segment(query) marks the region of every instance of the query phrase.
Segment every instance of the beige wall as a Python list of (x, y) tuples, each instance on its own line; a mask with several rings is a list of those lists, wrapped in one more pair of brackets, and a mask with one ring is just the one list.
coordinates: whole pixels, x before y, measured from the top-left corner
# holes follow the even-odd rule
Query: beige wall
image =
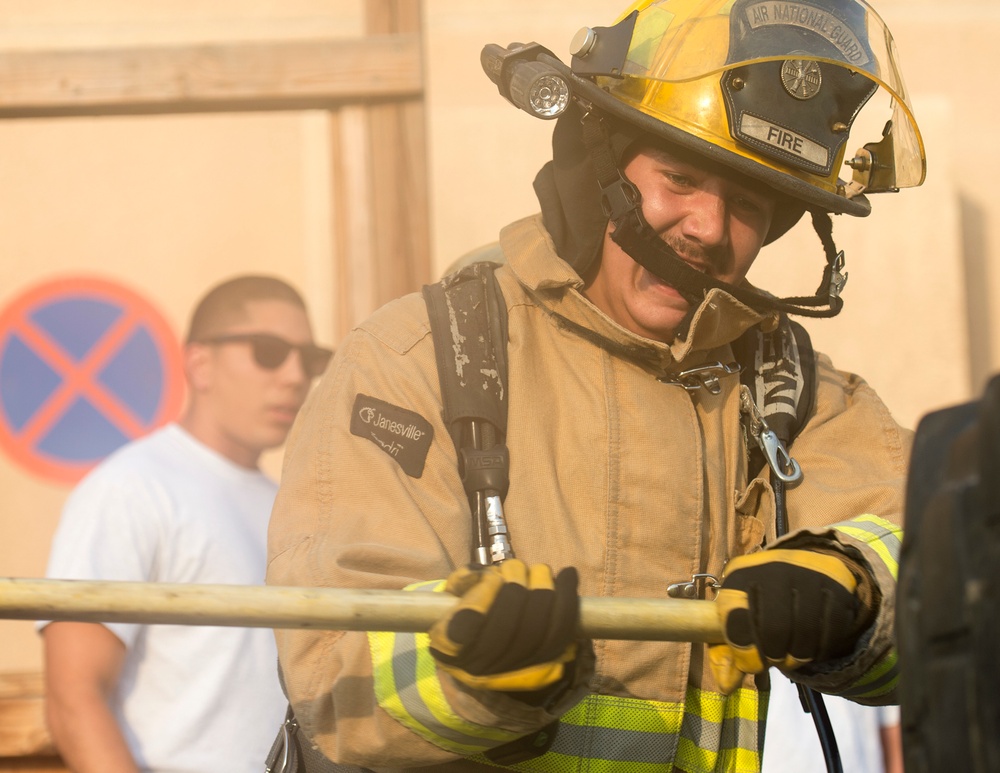
[[(164, 119), (122, 118), (0, 123), (0, 167), (7, 182), (0, 186), (0, 302), (4, 305), (27, 288), (55, 277), (83, 273), (112, 278), (145, 296), (161, 309), (178, 337), (182, 336), (190, 306), (207, 286), (235, 273), (260, 272), (281, 274), (305, 291), (319, 339), (330, 344), (331, 311), (326, 253), (321, 235), (326, 233), (326, 212), (317, 221), (315, 167), (305, 161), (321, 116), (299, 113), (265, 115), (187, 116)], [(68, 487), (46, 482), (2, 456), (0, 468), (0, 575), (41, 575), (49, 537)], [(0, 671), (14, 653), (33, 650), (34, 636), (26, 624), (0, 623)]]
[[(237, 273), (260, 272), (282, 275), (304, 291), (318, 340), (332, 345), (334, 291), (330, 255), (329, 125), (324, 112), (14, 120), (0, 124), (0, 308), (28, 288), (53, 278), (84, 273), (111, 278), (142, 294), (161, 310), (179, 338), (192, 304), (209, 285)], [(358, 36), (361, 29), (360, 3), (292, 1), (247, 4), (238, 0), (205, 2), (16, 2), (0, 0), (0, 50), (20, 50), (182, 44), (235, 40), (301, 39), (320, 35)], [(69, 486), (39, 478), (0, 454), (0, 576), (42, 576), (49, 543)], [(31, 623), (0, 621), (0, 671), (39, 668), (41, 652)], [(281, 450), (265, 457), (265, 468), (277, 476)]]
[[(331, 251), (328, 123), (324, 113), (262, 114), (0, 121), (0, 309), (24, 288), (49, 277), (82, 271), (116, 277), (158, 304), (178, 332), (194, 297), (208, 284), (235, 272), (268, 271), (284, 275), (305, 290), (319, 338), (331, 344), (335, 310)], [(962, 0), (943, 8), (926, 0), (883, 0), (879, 7), (896, 36), (928, 148), (929, 180), (924, 188), (874, 200), (875, 212), (866, 222), (838, 218), (834, 236), (847, 253), (851, 275), (843, 318), (811, 324), (814, 340), (842, 366), (866, 374), (902, 422), (912, 426), (925, 410), (971, 397), (1000, 365), (1000, 341), (991, 312), (1000, 290), (995, 250), (1000, 241), (1000, 215), (991, 195), (1000, 162), (987, 56), (1000, 32), (1000, 14), (993, 0)], [(563, 56), (577, 27), (612, 23), (619, 5), (603, 0), (424, 0), (433, 254), (438, 271), (466, 251), (494, 239), (500, 226), (537, 209), (530, 182), (549, 153), (549, 126), (505, 104), (479, 69), (479, 51), (486, 42), (538, 41)], [(132, 45), (361, 34), (360, 1), (286, 0), (272, 2), (161, 0), (0, 0), (0, 49)], [(41, 576), (52, 531), (68, 489), (31, 476), (0, 455), (0, 576)], [(818, 280), (821, 251), (809, 228), (800, 227), (762, 257), (753, 277), (766, 288), (811, 291)], [(0, 622), (0, 671), (40, 666), (39, 650), (30, 623)], [(267, 462), (275, 471), (279, 454)]]

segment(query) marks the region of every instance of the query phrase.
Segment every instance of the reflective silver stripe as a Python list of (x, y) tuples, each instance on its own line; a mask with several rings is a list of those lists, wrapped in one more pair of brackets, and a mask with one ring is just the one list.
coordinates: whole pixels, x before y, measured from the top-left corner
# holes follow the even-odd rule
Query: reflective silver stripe
[(722, 725), (721, 739), (719, 745), (720, 749), (732, 749), (736, 748), (757, 749), (760, 731), (759, 722), (742, 718), (726, 719)]
[[(429, 638), (427, 634), (397, 634), (389, 632), (367, 632), (372, 659), (375, 693), (379, 706), (400, 723), (431, 743), (462, 757), (476, 755), (494, 746), (517, 740), (518, 734), (491, 726), (484, 726), (460, 718), (449, 705), (444, 693), (435, 662), (428, 650)], [(408, 591), (429, 591), (444, 589), (443, 580), (409, 586)]]
[[(561, 722), (551, 752), (572, 756), (616, 762), (659, 763), (675, 759), (679, 738), (676, 734), (637, 731), (601, 727), (572, 725)], [(758, 733), (757, 723), (745, 720), (726, 720), (721, 727), (712, 723), (707, 723), (688, 713), (684, 719), (683, 737), (692, 739), (699, 748), (710, 749), (756, 748)]]
[(877, 516), (866, 514), (845, 522), (833, 524), (832, 528), (866, 544), (875, 551), (894, 577), (898, 577), (898, 567), (901, 550), (901, 529), (890, 522)]
[[(654, 766), (652, 770), (672, 771), (682, 740), (689, 753), (701, 759), (728, 757), (754, 758), (759, 767), (757, 753), (760, 730), (758, 721), (745, 715), (759, 716), (761, 702), (756, 692), (744, 690), (729, 700), (719, 700), (715, 694), (690, 689), (686, 703), (671, 704), (608, 696), (588, 695), (562, 718), (549, 754), (559, 755), (560, 759), (541, 757), (535, 762), (524, 766), (524, 770), (564, 770), (569, 758), (577, 758), (580, 770), (603, 771), (608, 769), (627, 770), (622, 764)], [(720, 722), (700, 716), (693, 710), (684, 711), (686, 705), (690, 710), (696, 706), (720, 717)], [(716, 699), (703, 703), (700, 698)]]
[(900, 674), (897, 666), (878, 679), (861, 686), (856, 686), (837, 693), (840, 697), (849, 698), (867, 697), (874, 698), (889, 692), (896, 687), (895, 683)]
[[(891, 666), (883, 673), (878, 676), (863, 683), (859, 682), (843, 691), (835, 693), (845, 698), (864, 697), (876, 697), (892, 690), (900, 675), (898, 660), (891, 653), (888, 657), (892, 658)], [(877, 671), (882, 662), (881, 662), (871, 671)]]
[(493, 744), (484, 741), (482, 737), (468, 735), (442, 724), (434, 715), (421, 696), (417, 686), (417, 645), (415, 634), (396, 634), (393, 652), (393, 669), (396, 691), (406, 712), (423, 726), (445, 740), (469, 746), (488, 747)]
[(618, 762), (662, 763), (673, 760), (677, 752), (678, 736), (674, 734), (627, 730), (560, 723), (551, 751), (563, 755), (585, 759), (599, 759)]
[(888, 528), (880, 523), (871, 521), (867, 515), (860, 518), (849, 521), (845, 525), (864, 531), (872, 535), (885, 545), (891, 556), (898, 562), (901, 554), (901, 531), (898, 527)]

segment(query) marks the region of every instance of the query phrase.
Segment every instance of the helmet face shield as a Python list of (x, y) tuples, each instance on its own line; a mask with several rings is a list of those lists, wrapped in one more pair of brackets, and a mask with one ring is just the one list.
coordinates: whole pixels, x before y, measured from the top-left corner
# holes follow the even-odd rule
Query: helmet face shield
[[(834, 212), (852, 212), (850, 199), (860, 194), (920, 185), (926, 172), (923, 144), (909, 104), (892, 37), (879, 16), (862, 0), (811, 0), (800, 2), (771, 0), (646, 0), (633, 5), (607, 37), (621, 47), (621, 52), (602, 51), (603, 72), (593, 68), (586, 52), (573, 58), (573, 71), (596, 81), (612, 97), (654, 119), (769, 170), (768, 182), (774, 183), (775, 173), (795, 178), (793, 193), (801, 193), (804, 183), (813, 189), (812, 203)], [(853, 121), (879, 86), (889, 94), (892, 111), (883, 136), (870, 137), (861, 154), (847, 162), (856, 170), (851, 185), (838, 178)]]
[[(559, 118), (553, 137), (553, 160), (544, 166), (535, 181), (545, 223), (559, 252), (582, 274), (596, 264), (611, 221), (613, 238), (634, 261), (693, 299), (718, 286), (751, 307), (811, 316), (834, 316), (842, 306), (843, 257), (832, 240), (830, 212), (865, 217), (871, 208), (865, 194), (921, 185), (925, 176), (924, 148), (902, 77), (893, 39), (881, 19), (864, 0), (639, 0), (611, 27), (584, 28), (572, 39), (570, 67), (538, 43), (487, 44), (480, 57), (484, 72), (508, 101), (536, 118)], [(828, 261), (815, 295), (780, 299), (715, 282), (683, 261), (644, 219), (641, 192), (622, 172), (623, 152), (639, 141), (692, 155), (718, 174), (736, 173), (773, 190), (778, 207), (765, 243), (780, 237), (808, 209)], [(848, 143), (854, 126), (868, 140), (848, 158)], [(844, 164), (853, 170), (848, 182), (838, 176)], [(874, 107), (883, 107), (885, 115), (873, 122)]]

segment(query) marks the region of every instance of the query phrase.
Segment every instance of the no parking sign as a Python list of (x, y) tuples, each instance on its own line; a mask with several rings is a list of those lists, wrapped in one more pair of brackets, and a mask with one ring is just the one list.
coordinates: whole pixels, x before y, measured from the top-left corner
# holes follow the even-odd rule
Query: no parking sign
[(145, 298), (115, 282), (88, 277), (72, 277), (46, 283), (24, 292), (0, 312), (0, 446), (15, 462), (39, 475), (63, 482), (74, 482), (118, 447), (177, 417), (183, 394), (183, 380), (178, 341), (161, 314)]

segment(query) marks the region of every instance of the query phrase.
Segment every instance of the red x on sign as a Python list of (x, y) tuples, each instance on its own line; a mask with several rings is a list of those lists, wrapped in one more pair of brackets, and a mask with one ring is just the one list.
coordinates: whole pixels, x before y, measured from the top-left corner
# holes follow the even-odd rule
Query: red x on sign
[(110, 281), (87, 277), (73, 277), (45, 283), (22, 294), (0, 313), (0, 446), (19, 464), (40, 475), (66, 482), (76, 482), (87, 470), (121, 445), (176, 417), (184, 391), (178, 342), (164, 318), (148, 301), (131, 290)]

